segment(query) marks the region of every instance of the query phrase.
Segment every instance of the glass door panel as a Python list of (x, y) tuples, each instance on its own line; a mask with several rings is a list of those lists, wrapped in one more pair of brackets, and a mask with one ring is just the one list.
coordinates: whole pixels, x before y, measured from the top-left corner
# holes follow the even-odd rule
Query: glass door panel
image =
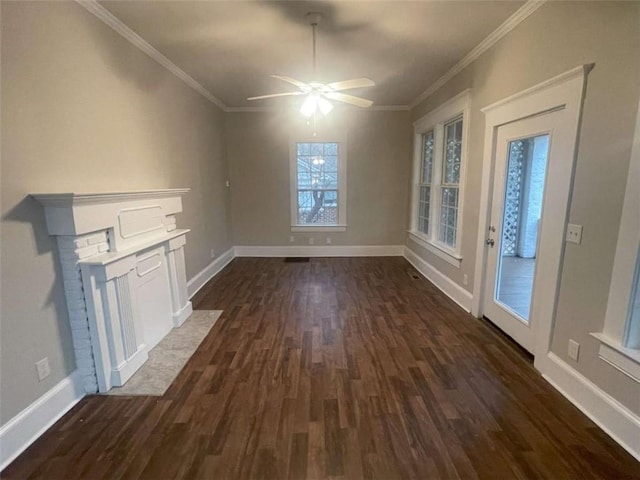
[(496, 279), (495, 300), (522, 321), (528, 323), (532, 297), (539, 229), (542, 208), (549, 142), (549, 134), (544, 134), (510, 141), (508, 147), (508, 155), (505, 174), (503, 218), (500, 236), (500, 251)]

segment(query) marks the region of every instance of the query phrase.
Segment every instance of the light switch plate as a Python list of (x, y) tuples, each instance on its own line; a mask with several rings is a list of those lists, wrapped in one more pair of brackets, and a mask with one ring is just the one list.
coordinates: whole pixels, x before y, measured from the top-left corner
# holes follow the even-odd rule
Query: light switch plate
[(577, 244), (581, 244), (582, 234), (583, 229), (582, 225), (568, 224), (567, 228), (566, 237), (566, 241), (572, 243)]
[(39, 381), (42, 381), (50, 375), (50, 368), (48, 360), (48, 357), (46, 357), (41, 360), (35, 363), (36, 367), (37, 374)]
[(568, 356), (573, 359), (573, 360), (578, 361), (579, 354), (579, 350), (580, 346), (579, 343), (573, 340), (569, 340), (568, 345)]

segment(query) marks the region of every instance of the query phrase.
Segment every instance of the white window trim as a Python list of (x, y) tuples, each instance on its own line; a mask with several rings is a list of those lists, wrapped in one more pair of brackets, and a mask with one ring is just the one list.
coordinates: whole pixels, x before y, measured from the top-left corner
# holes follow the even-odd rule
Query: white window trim
[(630, 308), (637, 258), (639, 254), (640, 236), (640, 218), (637, 211), (640, 200), (640, 102), (639, 102), (627, 181), (618, 237), (603, 331), (591, 334), (601, 342), (599, 353), (600, 358), (640, 382), (640, 349), (628, 348), (624, 346), (630, 318)]
[[(462, 92), (414, 122), (414, 146), (411, 203), (411, 219), (409, 235), (411, 239), (432, 253), (455, 267), (459, 268), (462, 260), (461, 250), (462, 240), (463, 210), (466, 179), (466, 165), (468, 156), (469, 140), (469, 124), (471, 101), (471, 89), (467, 89)], [(444, 141), (444, 127), (446, 123), (461, 116), (463, 121), (461, 162), (460, 167), (460, 180), (458, 186), (458, 205), (456, 229), (456, 245), (453, 249), (438, 239), (442, 182), (441, 181), (442, 160), (443, 152), (440, 151)], [(426, 235), (418, 230), (418, 213), (420, 193), (420, 181), (422, 157), (422, 136), (430, 131), (434, 131), (434, 143), (436, 147), (432, 168), (432, 179), (439, 179), (432, 184), (429, 224), (429, 234)]]
[[(322, 135), (312, 136), (311, 134), (293, 135), (290, 138), (290, 147), (289, 151), (290, 163), (290, 198), (291, 232), (344, 232), (347, 228), (347, 144), (345, 133), (335, 134), (326, 133)], [(297, 224), (297, 143), (338, 143), (338, 224)]]
[(422, 232), (414, 231), (409, 231), (408, 233), (411, 240), (415, 243), (436, 256), (453, 266), (459, 268), (461, 264), (462, 258), (459, 254), (451, 253), (450, 249), (444, 250), (443, 247), (436, 243), (431, 242)]
[(590, 334), (600, 341), (599, 354), (599, 358), (625, 374), (640, 384), (640, 350), (636, 349), (627, 348), (623, 346), (620, 341), (611, 338), (602, 333), (596, 332)]
[(319, 224), (317, 225), (291, 225), (291, 232), (343, 232), (347, 230), (347, 225), (341, 224)]

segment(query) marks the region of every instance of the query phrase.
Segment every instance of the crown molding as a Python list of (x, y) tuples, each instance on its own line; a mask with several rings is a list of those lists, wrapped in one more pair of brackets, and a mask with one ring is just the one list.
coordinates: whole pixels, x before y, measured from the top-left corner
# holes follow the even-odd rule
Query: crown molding
[[(199, 83), (106, 9), (95, 0), (74, 0), (80, 5), (160, 64), (208, 100), (226, 112), (268, 112), (281, 110), (281, 108), (273, 107), (229, 107)], [(407, 111), (412, 109), (435, 92), (454, 76), (471, 63), (545, 3), (548, 0), (528, 0), (525, 4), (475, 47), (453, 67), (408, 105), (374, 105), (369, 109), (373, 111)]]
[[(267, 112), (280, 111), (288, 107), (248, 107), (244, 106), (236, 107), (231, 107), (226, 105), (188, 74), (170, 60), (95, 0), (74, 0), (79, 4), (134, 45), (156, 61), (212, 103), (217, 106), (225, 112), (237, 113), (242, 112)], [(369, 109), (376, 111), (409, 111), (410, 105), (381, 105), (379, 106), (373, 106)]]
[(98, 18), (134, 45), (156, 61), (197, 92), (224, 111), (227, 111), (227, 106), (199, 83), (151, 45), (120, 20), (102, 6), (95, 0), (75, 0), (76, 2)]
[(408, 105), (374, 105), (370, 107), (370, 109), (376, 111), (408, 111), (410, 110), (410, 106)]
[[(292, 110), (297, 110), (296, 108), (288, 106), (278, 107), (251, 107), (243, 106), (241, 107), (229, 107), (225, 108), (225, 112), (234, 113), (244, 113), (267, 112), (277, 112), (291, 109)], [(361, 109), (363, 111), (409, 111), (410, 109), (409, 105), (374, 105), (370, 107)]]
[(547, 0), (528, 0), (526, 3), (490, 34), (477, 45), (455, 65), (421, 94), (412, 101), (408, 106), (412, 109), (434, 93), (456, 75), (494, 45), (507, 34), (544, 4)]

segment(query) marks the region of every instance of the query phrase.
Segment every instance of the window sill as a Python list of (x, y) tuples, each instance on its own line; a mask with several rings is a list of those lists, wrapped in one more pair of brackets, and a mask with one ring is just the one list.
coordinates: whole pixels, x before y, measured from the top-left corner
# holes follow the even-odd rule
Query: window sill
[(342, 224), (338, 225), (291, 225), (291, 232), (344, 232), (347, 228), (347, 224)]
[(428, 251), (456, 268), (460, 268), (462, 257), (457, 253), (447, 249), (441, 245), (425, 238), (424, 236), (417, 232), (409, 231), (408, 233), (411, 240)]
[(640, 350), (623, 347), (620, 343), (598, 332), (590, 334), (600, 341), (599, 356), (601, 359), (639, 383), (640, 383)]

